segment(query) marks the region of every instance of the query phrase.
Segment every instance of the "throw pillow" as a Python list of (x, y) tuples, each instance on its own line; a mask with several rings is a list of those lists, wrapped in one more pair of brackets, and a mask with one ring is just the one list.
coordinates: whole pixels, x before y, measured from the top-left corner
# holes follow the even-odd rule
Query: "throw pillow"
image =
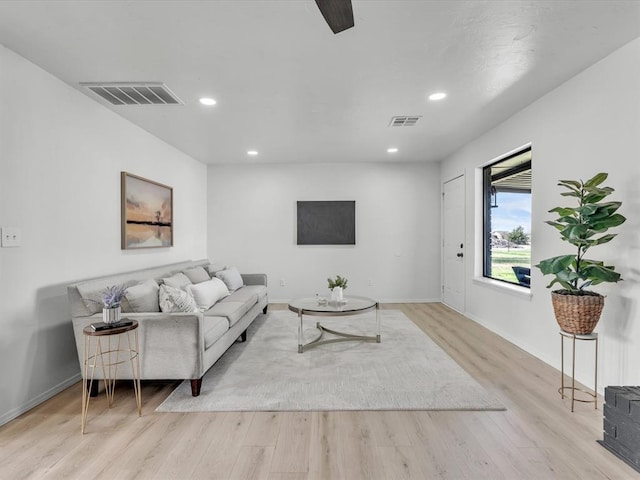
[(163, 283), (172, 287), (181, 289), (185, 290), (187, 286), (192, 284), (191, 280), (183, 273), (176, 273), (170, 277), (162, 278)]
[(221, 279), (225, 284), (230, 292), (233, 292), (244, 286), (243, 280), (238, 270), (235, 266), (232, 266), (227, 269), (220, 271), (215, 274), (217, 278)]
[(220, 264), (216, 264), (212, 263), (208, 265), (207, 269), (211, 277), (215, 277), (216, 273), (223, 270), (227, 268), (227, 266)]
[(199, 309), (197, 304), (191, 293), (186, 291), (163, 284), (159, 288), (159, 303), (161, 311), (166, 313), (179, 312), (197, 312)]
[(129, 306), (125, 310), (137, 313), (156, 312), (160, 312), (158, 297), (159, 286), (155, 280), (149, 279), (143, 283), (127, 287), (127, 292), (125, 296), (126, 302)]
[[(78, 292), (82, 298), (87, 310), (88, 314), (91, 315), (102, 312), (103, 306), (102, 298), (106, 287), (112, 285), (122, 285), (129, 286), (134, 284), (137, 282), (131, 280), (125, 281), (121, 279), (114, 279), (113, 283), (107, 284), (103, 279), (86, 282), (77, 285)], [(123, 306), (122, 310), (125, 311)]]
[(211, 278), (205, 269), (201, 266), (195, 267), (190, 269), (184, 270), (182, 273), (187, 276), (192, 284), (195, 284), (210, 280)]
[(192, 294), (200, 310), (205, 311), (215, 304), (216, 302), (229, 295), (229, 291), (224, 283), (220, 280), (216, 278), (213, 278), (208, 281), (190, 285), (187, 287), (187, 291)]

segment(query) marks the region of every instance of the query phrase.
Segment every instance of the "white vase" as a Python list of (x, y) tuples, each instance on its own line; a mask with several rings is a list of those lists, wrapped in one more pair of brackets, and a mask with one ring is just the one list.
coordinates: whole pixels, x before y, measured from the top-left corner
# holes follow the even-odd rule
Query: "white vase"
[(103, 323), (108, 324), (119, 323), (121, 316), (121, 306), (116, 306), (118, 307), (103, 308)]
[(339, 302), (343, 300), (343, 288), (341, 287), (334, 287), (332, 290), (331, 297), (332, 301), (337, 302)]

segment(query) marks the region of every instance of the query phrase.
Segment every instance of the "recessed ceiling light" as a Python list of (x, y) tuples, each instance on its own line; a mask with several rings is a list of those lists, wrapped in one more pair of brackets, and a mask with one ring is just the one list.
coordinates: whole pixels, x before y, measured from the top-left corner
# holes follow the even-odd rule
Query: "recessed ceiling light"
[(444, 99), (447, 95), (446, 93), (442, 92), (438, 92), (430, 95), (429, 95), (428, 99), (434, 101)]
[(212, 106), (216, 104), (216, 102), (215, 100), (211, 98), (204, 97), (199, 99), (199, 102), (204, 105), (208, 106)]
[(258, 151), (254, 150), (249, 150), (248, 152), (247, 150), (247, 154), (253, 156), (258, 155)]
[(388, 148), (387, 151), (389, 153), (396, 153), (398, 152), (398, 148), (392, 147), (394, 148)]

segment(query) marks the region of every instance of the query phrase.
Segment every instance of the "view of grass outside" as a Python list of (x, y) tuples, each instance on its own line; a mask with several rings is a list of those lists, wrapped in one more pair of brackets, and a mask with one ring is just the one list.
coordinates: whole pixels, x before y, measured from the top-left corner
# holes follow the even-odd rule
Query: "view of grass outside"
[(503, 280), (517, 284), (518, 281), (513, 271), (512, 266), (521, 266), (530, 268), (531, 264), (531, 254), (530, 245), (524, 245), (517, 248), (512, 247), (506, 248), (504, 247), (491, 249), (491, 277), (497, 279)]

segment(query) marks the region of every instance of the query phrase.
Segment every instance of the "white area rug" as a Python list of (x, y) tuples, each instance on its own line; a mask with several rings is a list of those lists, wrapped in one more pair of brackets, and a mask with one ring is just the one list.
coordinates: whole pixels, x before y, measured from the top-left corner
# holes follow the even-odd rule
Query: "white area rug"
[[(503, 406), (482, 387), (410, 320), (399, 311), (382, 310), (382, 343), (350, 342), (323, 345), (297, 354), (297, 315), (288, 311), (277, 311), (258, 317), (249, 329), (247, 343), (235, 343), (204, 376), (200, 396), (192, 398), (189, 381), (183, 382), (156, 410), (162, 412), (271, 411), (386, 410), (504, 410)], [(305, 317), (305, 335), (312, 339), (317, 331), (313, 328), (318, 320), (328, 328), (358, 334), (371, 335), (375, 333), (375, 312), (362, 315), (338, 318)]]

